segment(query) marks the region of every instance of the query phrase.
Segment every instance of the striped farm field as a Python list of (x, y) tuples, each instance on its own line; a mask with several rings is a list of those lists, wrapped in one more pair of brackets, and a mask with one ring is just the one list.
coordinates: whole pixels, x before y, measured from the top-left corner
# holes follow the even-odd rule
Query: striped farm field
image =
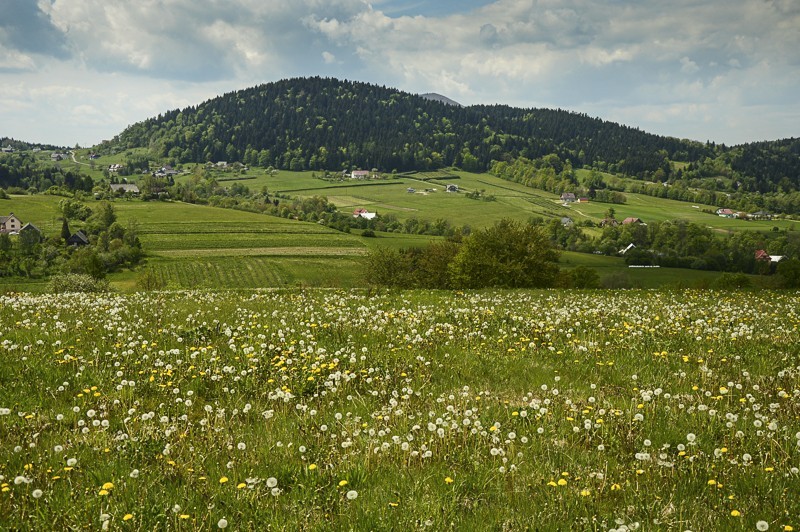
[(160, 259), (153, 261), (148, 265), (164, 285), (171, 288), (247, 289), (269, 287), (302, 286), (351, 287), (361, 284), (362, 271), (355, 257), (307, 256), (276, 256), (272, 257), (258, 256), (240, 256), (233, 260), (225, 256), (202, 256), (171, 259)]

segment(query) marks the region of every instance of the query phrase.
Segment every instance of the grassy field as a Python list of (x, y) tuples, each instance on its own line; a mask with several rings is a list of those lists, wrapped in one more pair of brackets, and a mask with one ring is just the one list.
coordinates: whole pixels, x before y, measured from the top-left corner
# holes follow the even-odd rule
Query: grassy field
[[(252, 169), (247, 179), (238, 181), (253, 190), (260, 190), (265, 187), (272, 192), (301, 197), (325, 196), (342, 210), (364, 207), (382, 214), (392, 213), (402, 220), (412, 217), (429, 220), (446, 219), (455, 225), (469, 225), (474, 228), (488, 226), (504, 216), (527, 222), (532, 216), (556, 217), (569, 216), (576, 221), (589, 220), (599, 224), (610, 207), (614, 208), (618, 219), (637, 217), (647, 222), (682, 219), (721, 231), (788, 229), (795, 227), (796, 222), (790, 220), (752, 221), (722, 218), (702, 211), (716, 211), (714, 206), (682, 202), (626, 192), (627, 204), (620, 205), (592, 202), (563, 206), (557, 195), (503, 180), (488, 174), (475, 174), (459, 171), (451, 173), (458, 179), (439, 179), (421, 174), (369, 181), (326, 181), (312, 177), (313, 172), (299, 172), (279, 171), (274, 177), (259, 169)], [(472, 200), (465, 197), (467, 192), (480, 191), (495, 197), (495, 201)], [(444, 191), (446, 184), (458, 184), (460, 193), (448, 193)], [(416, 193), (408, 193), (407, 188), (414, 188)], [(237, 181), (225, 181), (225, 186)]]
[(711, 292), (592, 292), (524, 291), (455, 293), (319, 290), (275, 290), (242, 292), (193, 291), (126, 295), (0, 296), (0, 529), (232, 530), (636, 530), (789, 530), (800, 526), (799, 307), (798, 294), (760, 292), (743, 297)]
[[(135, 222), (144, 248), (148, 256), (147, 263), (165, 283), (176, 288), (208, 287), (241, 288), (306, 285), (313, 286), (352, 287), (362, 285), (360, 258), (376, 247), (406, 248), (424, 246), (438, 238), (424, 235), (378, 233), (376, 238), (363, 238), (357, 230), (349, 235), (320, 225), (241, 211), (174, 202), (144, 202), (136, 200), (117, 200), (114, 206), (121, 224)], [(464, 223), (476, 228), (505, 216), (525, 220), (535, 215), (569, 215), (578, 220), (584, 217), (599, 221), (609, 206), (592, 202), (565, 207), (546, 194), (484, 175), (460, 173), (460, 179), (417, 181), (417, 185), (439, 190), (426, 194), (407, 194), (408, 177), (387, 184), (355, 187), (350, 183), (336, 185), (338, 195), (330, 196), (343, 210), (362, 205), (379, 212), (433, 219), (433, 215), (444, 217), (457, 225)], [(688, 270), (627, 268), (621, 258), (569, 253), (563, 253), (561, 262), (564, 269), (582, 265), (597, 269), (601, 277), (620, 276), (625, 285), (652, 288), (661, 286), (690, 287), (708, 286), (720, 274)], [(649, 220), (680, 217), (702, 223), (713, 223), (718, 230), (768, 229), (774, 225), (788, 226), (788, 221), (748, 222), (707, 215), (687, 204), (643, 196), (629, 195), (629, 203), (639, 207), (616, 206), (617, 217), (633, 215)], [(0, 201), (0, 209), (15, 213), (25, 222), (32, 222), (48, 234), (57, 234), (61, 227), (57, 206), (62, 197), (35, 194)], [(488, 202), (466, 199), (463, 194), (442, 193), (445, 182), (458, 182), (463, 190), (483, 189), (497, 197), (496, 201)], [(133, 290), (137, 272), (123, 271), (111, 274), (109, 278), (116, 289)], [(0, 288), (34, 290), (44, 289), (42, 283), (0, 280)], [(305, 184), (322, 183), (308, 174), (290, 175)], [(368, 199), (358, 202), (356, 187)], [(288, 172), (281, 172), (274, 178), (288, 180)], [(73, 231), (81, 225), (73, 222)]]

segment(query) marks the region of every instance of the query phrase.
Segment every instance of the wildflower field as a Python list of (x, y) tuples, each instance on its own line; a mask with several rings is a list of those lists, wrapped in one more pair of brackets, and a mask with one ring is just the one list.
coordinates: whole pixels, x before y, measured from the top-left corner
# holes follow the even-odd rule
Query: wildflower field
[(177, 530), (385, 530), (556, 530), (800, 530), (800, 293), (486, 291), (458, 293), (277, 290), (252, 292), (191, 291), (124, 295), (7, 295), (0, 297), (0, 529)]

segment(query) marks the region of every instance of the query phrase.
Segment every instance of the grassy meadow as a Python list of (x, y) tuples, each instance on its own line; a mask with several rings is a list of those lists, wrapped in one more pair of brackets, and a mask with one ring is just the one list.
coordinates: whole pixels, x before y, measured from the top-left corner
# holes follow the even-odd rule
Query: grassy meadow
[(0, 295), (0, 529), (231, 530), (557, 530), (790, 530), (800, 525), (800, 391), (798, 357), (800, 315), (798, 293), (622, 292), (494, 291), (460, 293), (320, 290), (276, 290), (241, 293), (198, 291), (121, 295)]

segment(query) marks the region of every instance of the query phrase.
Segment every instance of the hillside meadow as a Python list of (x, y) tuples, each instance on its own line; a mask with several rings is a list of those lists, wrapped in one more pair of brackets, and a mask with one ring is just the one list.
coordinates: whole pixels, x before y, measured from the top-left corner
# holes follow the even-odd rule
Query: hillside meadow
[(275, 290), (248, 292), (189, 291), (123, 295), (0, 295), (0, 529), (218, 530), (471, 530), (573, 529), (592, 530), (791, 530), (800, 525), (800, 436), (799, 295), (793, 293), (487, 291), (466, 293), (319, 290)]
[[(115, 290), (135, 291), (137, 277), (146, 269), (153, 272), (161, 283), (171, 288), (215, 288), (247, 289), (271, 287), (316, 286), (320, 287), (349, 288), (365, 286), (363, 260), (372, 248), (386, 247), (396, 249), (425, 246), (439, 237), (398, 233), (377, 233), (375, 238), (362, 237), (359, 231), (343, 233), (319, 224), (236, 210), (184, 203), (117, 199), (113, 204), (118, 219), (123, 225), (134, 224), (146, 255), (145, 263), (135, 270), (123, 270), (109, 274), (108, 278)], [(584, 266), (596, 269), (602, 277), (618, 276), (629, 286), (648, 288), (667, 286), (694, 287), (709, 286), (719, 276), (718, 272), (676, 269), (628, 269), (622, 258), (564, 252), (561, 258), (562, 269)], [(62, 196), (30, 195), (0, 201), (0, 212), (14, 212), (25, 222), (32, 222), (47, 235), (59, 234), (61, 226), (58, 204)], [(40, 291), (46, 289), (46, 280), (15, 278), (0, 279), (0, 288), (7, 290)], [(500, 201), (486, 202), (466, 199), (463, 195), (440, 192), (440, 196), (453, 204), (453, 212), (460, 213), (463, 205), (479, 210), (486, 206), (503, 207)], [(500, 216), (500, 212), (486, 211), (486, 224)], [(72, 231), (81, 228), (80, 221), (71, 221)], [(91, 199), (87, 205), (98, 203)]]

